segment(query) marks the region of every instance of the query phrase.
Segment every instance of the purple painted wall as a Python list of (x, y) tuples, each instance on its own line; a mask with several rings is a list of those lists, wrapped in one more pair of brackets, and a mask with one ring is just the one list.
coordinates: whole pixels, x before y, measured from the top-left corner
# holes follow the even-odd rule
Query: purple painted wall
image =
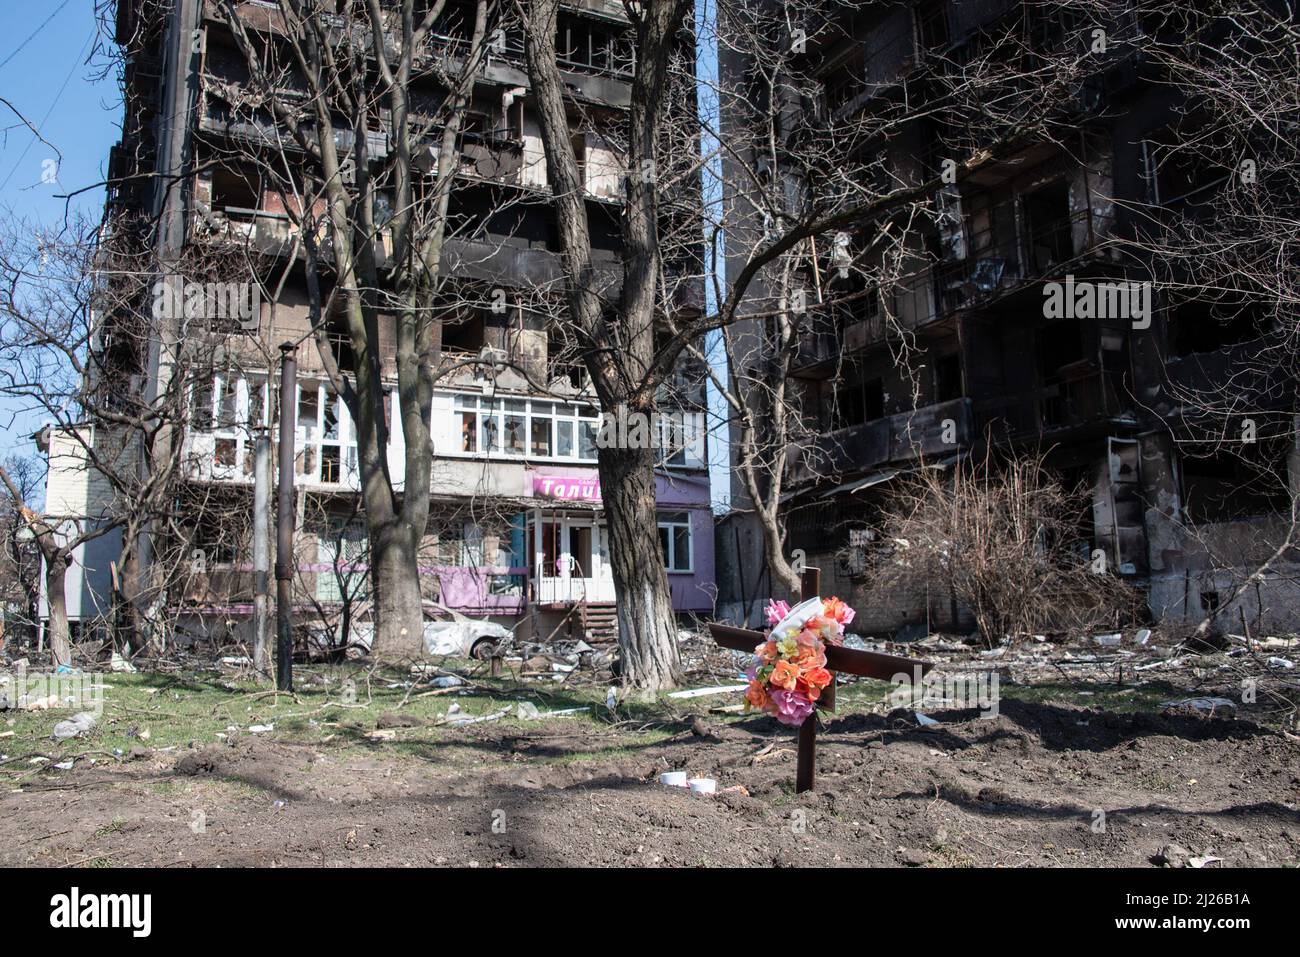
[(706, 474), (666, 472), (656, 476), (656, 500), (659, 511), (685, 511), (690, 515), (692, 531), (693, 569), (690, 573), (668, 573), (674, 611), (707, 611), (712, 609), (716, 583), (713, 524), (708, 476)]
[(522, 595), (488, 595), (490, 575), (508, 575), (527, 576), (528, 568), (440, 566), (432, 569), (421, 569), (422, 574), (434, 573), (439, 579), (442, 604), (460, 611), (479, 610), (492, 614), (521, 614), (526, 606), (526, 597)]

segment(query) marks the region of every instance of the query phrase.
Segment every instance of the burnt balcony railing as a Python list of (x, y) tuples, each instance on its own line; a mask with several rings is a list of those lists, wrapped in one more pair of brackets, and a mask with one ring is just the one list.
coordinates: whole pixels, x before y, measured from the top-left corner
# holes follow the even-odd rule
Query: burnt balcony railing
[(799, 347), (791, 368), (796, 371), (811, 371), (817, 367), (837, 361), (842, 355), (860, 350), (884, 337), (884, 318), (875, 301), (866, 298), (877, 293), (857, 293), (854, 298), (842, 298), (810, 309), (800, 327)]
[(973, 417), (969, 398), (960, 398), (832, 431), (797, 444), (791, 451), (786, 478), (788, 485), (796, 486), (891, 464), (903, 463), (921, 458), (941, 458), (959, 451), (970, 443), (973, 432)]
[(1131, 412), (1132, 404), (1124, 385), (1122, 373), (1092, 368), (1061, 377), (1031, 392), (982, 399), (977, 402), (975, 418), (980, 432), (986, 431), (996, 439), (1031, 438), (1109, 422)]

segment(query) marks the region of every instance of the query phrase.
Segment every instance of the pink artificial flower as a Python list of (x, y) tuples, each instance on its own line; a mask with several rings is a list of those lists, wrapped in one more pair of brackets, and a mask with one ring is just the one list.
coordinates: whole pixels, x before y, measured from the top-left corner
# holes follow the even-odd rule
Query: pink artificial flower
[(777, 601), (769, 599), (765, 611), (767, 621), (769, 626), (774, 626), (788, 615), (791, 609), (787, 601)]
[(769, 688), (769, 699), (776, 707), (775, 717), (779, 722), (788, 726), (796, 727), (802, 724), (807, 717), (812, 714), (814, 707), (813, 703), (804, 693), (776, 688)]

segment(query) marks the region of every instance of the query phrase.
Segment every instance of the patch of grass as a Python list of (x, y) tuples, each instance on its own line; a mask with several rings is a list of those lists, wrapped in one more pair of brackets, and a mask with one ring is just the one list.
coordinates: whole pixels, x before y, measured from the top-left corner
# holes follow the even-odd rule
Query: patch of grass
[[(21, 757), (44, 753), (55, 763), (77, 755), (126, 757), (134, 747), (154, 751), (214, 744), (250, 734), (250, 726), (273, 726), (258, 737), (317, 746), (328, 744), (331, 752), (400, 755), (412, 745), (455, 747), (460, 743), (473, 744), (475, 725), (440, 724), (454, 705), (461, 715), (472, 717), (494, 714), (527, 700), (541, 712), (585, 708), (576, 714), (526, 721), (508, 713), (492, 725), (523, 729), (562, 728), (568, 732), (605, 731), (622, 722), (645, 724), (680, 721), (684, 711), (662, 701), (624, 701), (612, 712), (605, 707), (605, 686), (571, 686), (545, 682), (521, 682), (509, 673), (499, 678), (477, 677), (483, 663), (447, 659), (440, 667), (473, 676), (465, 687), (430, 695), (432, 674), (412, 674), (406, 669), (380, 669), (357, 663), (334, 666), (295, 667), (295, 696), (269, 694), (265, 685), (215, 670), (179, 676), (159, 673), (103, 674), (102, 710), (91, 733), (61, 742), (51, 737), (53, 725), (72, 716), (70, 709), (5, 713), (4, 728), (15, 733), (0, 741), (0, 752), (18, 760), (0, 767), (9, 774), (30, 772), (31, 768)], [(417, 719), (419, 727), (399, 730), (392, 741), (368, 738), (386, 711)], [(626, 743), (629, 751), (657, 736), (639, 731)], [(591, 750), (592, 760), (612, 752), (600, 748)]]
[(1178, 787), (1178, 782), (1173, 779), (1158, 773), (1151, 773), (1138, 776), (1138, 784), (1146, 790), (1156, 792), (1169, 793), (1175, 791)]
[(1121, 686), (1099, 683), (1047, 683), (1028, 685), (1001, 682), (998, 689), (1001, 696), (1029, 703), (1064, 705), (1123, 713), (1150, 712), (1158, 711), (1160, 703), (1170, 699), (1171, 690), (1163, 684), (1155, 685)]
[(102, 838), (110, 834), (120, 831), (125, 824), (125, 819), (118, 817), (114, 817), (112, 821), (98, 828), (95, 833), (96, 838)]
[(937, 857), (941, 859), (942, 865), (947, 867), (966, 868), (974, 867), (975, 862), (973, 857), (960, 848), (948, 843), (933, 843), (930, 851)]

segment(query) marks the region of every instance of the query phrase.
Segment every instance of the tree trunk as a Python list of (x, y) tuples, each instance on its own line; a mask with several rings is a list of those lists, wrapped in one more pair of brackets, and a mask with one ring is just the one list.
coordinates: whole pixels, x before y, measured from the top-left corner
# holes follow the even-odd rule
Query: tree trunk
[(371, 530), (371, 580), (375, 627), (371, 656), (384, 661), (396, 661), (418, 657), (423, 651), (423, 614), (417, 549), (410, 528), (388, 527)]
[(49, 613), (48, 617), (47, 634), (53, 666), (71, 665), (71, 657), (70, 630), (66, 606), (65, 580), (67, 571), (67, 562), (65, 557), (59, 555), (52, 558), (46, 558), (46, 592)]
[(609, 531), (609, 548), (617, 601), (621, 674), (623, 683), (648, 692), (673, 688), (681, 678), (675, 621), (667, 578), (659, 551), (652, 449), (601, 448), (598, 455), (601, 490)]
[[(772, 581), (773, 593), (769, 598), (783, 598), (793, 603), (799, 600), (802, 590), (802, 582), (800, 574), (786, 558), (782, 550), (783, 540), (780, 529), (774, 515), (764, 509), (758, 513), (767, 561)], [(778, 586), (785, 590), (785, 595), (775, 594)]]

